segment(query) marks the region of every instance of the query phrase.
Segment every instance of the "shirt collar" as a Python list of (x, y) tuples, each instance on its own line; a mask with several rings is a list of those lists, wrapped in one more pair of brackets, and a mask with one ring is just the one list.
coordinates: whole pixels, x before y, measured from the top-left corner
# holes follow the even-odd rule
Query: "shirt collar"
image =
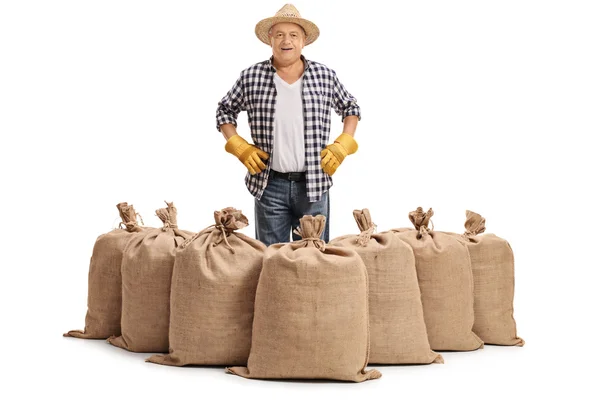
[[(276, 70), (272, 63), (273, 61), (273, 56), (271, 56), (267, 61), (266, 59), (265, 64), (267, 68), (274, 72), (276, 71)], [(306, 71), (310, 68), (311, 62), (304, 57), (304, 55), (301, 55), (301, 58), (304, 63), (304, 71)]]

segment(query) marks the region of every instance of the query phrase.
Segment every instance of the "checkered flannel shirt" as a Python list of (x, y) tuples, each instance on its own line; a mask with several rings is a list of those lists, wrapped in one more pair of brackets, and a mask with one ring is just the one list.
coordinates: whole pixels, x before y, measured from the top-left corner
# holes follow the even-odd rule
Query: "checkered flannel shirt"
[[(301, 55), (305, 68), (303, 77), (302, 96), (304, 119), (305, 157), (306, 163), (306, 191), (310, 202), (318, 201), (321, 197), (333, 184), (332, 178), (323, 171), (320, 164), (320, 152), (328, 145), (331, 122), (331, 107), (343, 120), (350, 115), (355, 115), (361, 118), (360, 108), (355, 99), (342, 85), (333, 70), (322, 64), (307, 59)], [(276, 88), (273, 80), (276, 69), (272, 66), (272, 59), (255, 64), (242, 71), (234, 85), (218, 104), (216, 115), (217, 130), (222, 124), (229, 123), (237, 127), (237, 117), (240, 111), (246, 111), (254, 145), (271, 155), (273, 144), (273, 131), (276, 100)], [(251, 194), (260, 200), (268, 181), (271, 157), (265, 163), (267, 168), (256, 175), (246, 174), (245, 183)]]

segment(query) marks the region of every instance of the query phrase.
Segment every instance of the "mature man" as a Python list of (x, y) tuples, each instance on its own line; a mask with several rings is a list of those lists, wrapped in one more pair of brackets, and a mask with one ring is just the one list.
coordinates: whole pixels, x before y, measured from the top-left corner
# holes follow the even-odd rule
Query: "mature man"
[[(217, 105), (217, 128), (227, 140), (225, 150), (236, 156), (248, 169), (245, 180), (248, 189), (255, 198), (255, 226), (256, 238), (268, 246), (275, 243), (289, 242), (291, 232), (295, 241), (301, 238), (293, 231), (299, 224), (299, 219), (304, 215), (325, 215), (327, 222), (322, 238), (325, 242), (329, 242), (329, 213), (330, 203), (329, 190), (332, 185), (332, 176), (347, 155), (357, 152), (358, 146), (353, 137), (360, 117), (360, 110), (355, 98), (346, 91), (333, 70), (320, 63), (308, 60), (301, 54), (303, 47), (316, 41), (320, 32), (315, 24), (301, 17), (297, 9), (292, 4), (287, 4), (272, 17), (264, 19), (256, 25), (255, 32), (259, 39), (272, 47), (272, 57), (243, 70), (234, 85)], [(247, 111), (253, 145), (238, 135), (236, 119), (240, 111)], [(331, 120), (331, 108), (343, 118), (343, 132), (328, 146)]]

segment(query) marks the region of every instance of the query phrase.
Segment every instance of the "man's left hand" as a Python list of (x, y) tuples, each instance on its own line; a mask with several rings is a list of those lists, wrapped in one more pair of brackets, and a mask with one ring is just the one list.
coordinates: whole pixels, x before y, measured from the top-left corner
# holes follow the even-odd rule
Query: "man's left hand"
[(352, 135), (343, 132), (334, 142), (321, 151), (321, 166), (324, 172), (331, 176), (334, 174), (339, 166), (347, 156), (356, 152), (358, 148), (358, 144), (354, 139)]

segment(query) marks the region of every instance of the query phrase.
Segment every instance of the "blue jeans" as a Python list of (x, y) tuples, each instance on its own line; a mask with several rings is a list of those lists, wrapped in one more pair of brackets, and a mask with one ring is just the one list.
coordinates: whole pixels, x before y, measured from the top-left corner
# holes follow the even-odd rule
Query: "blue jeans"
[(306, 181), (291, 181), (277, 177), (270, 177), (266, 188), (262, 195), (260, 200), (255, 199), (255, 231), (256, 239), (268, 246), (272, 244), (289, 242), (291, 233), (294, 241), (302, 239), (292, 231), (299, 226), (299, 219), (305, 215), (315, 216), (320, 214), (326, 216), (326, 224), (321, 239), (329, 243), (329, 192), (324, 193), (319, 201), (310, 203), (306, 193)]

